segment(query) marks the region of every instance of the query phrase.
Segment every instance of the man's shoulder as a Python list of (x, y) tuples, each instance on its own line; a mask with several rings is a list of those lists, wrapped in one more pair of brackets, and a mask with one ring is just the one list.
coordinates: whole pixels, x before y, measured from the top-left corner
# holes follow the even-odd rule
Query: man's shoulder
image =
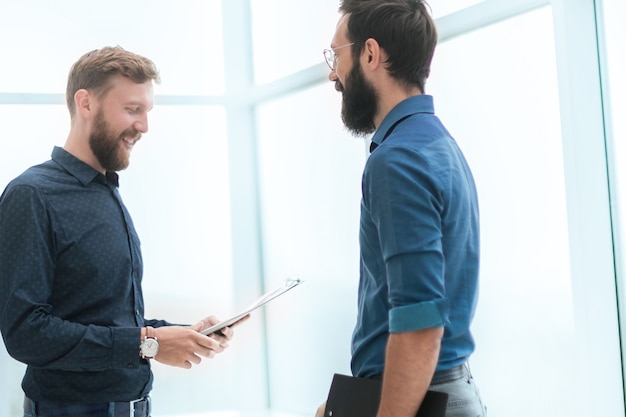
[(7, 186), (7, 190), (19, 187), (31, 187), (39, 189), (45, 188), (48, 185), (52, 183), (55, 178), (58, 179), (60, 175), (63, 175), (63, 170), (55, 163), (51, 160), (49, 160), (40, 164), (32, 166), (13, 179)]

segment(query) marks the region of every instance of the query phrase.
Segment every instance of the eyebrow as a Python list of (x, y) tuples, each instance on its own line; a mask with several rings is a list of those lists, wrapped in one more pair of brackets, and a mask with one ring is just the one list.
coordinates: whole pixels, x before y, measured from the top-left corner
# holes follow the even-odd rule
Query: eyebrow
[(124, 102), (124, 106), (133, 106), (141, 108), (145, 108), (149, 111), (150, 110), (154, 107), (154, 103), (148, 103), (148, 104), (141, 101), (133, 100), (128, 101)]

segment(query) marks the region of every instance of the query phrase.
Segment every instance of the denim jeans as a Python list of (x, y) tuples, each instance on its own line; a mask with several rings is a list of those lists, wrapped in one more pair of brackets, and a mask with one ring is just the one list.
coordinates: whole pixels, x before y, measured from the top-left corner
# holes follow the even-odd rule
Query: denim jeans
[(449, 395), (446, 417), (487, 417), (487, 409), (482, 400), (477, 386), (472, 375), (468, 365), (466, 363), (463, 367), (463, 372), (452, 380), (448, 380), (441, 382), (434, 381), (435, 383), (431, 385), (429, 389), (433, 391), (444, 392)]

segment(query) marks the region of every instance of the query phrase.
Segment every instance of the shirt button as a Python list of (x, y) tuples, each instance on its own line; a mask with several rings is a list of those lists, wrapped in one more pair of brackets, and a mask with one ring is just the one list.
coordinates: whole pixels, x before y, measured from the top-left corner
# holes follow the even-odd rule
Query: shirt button
[(132, 369), (135, 367), (133, 363), (128, 363), (127, 366), (127, 368)]

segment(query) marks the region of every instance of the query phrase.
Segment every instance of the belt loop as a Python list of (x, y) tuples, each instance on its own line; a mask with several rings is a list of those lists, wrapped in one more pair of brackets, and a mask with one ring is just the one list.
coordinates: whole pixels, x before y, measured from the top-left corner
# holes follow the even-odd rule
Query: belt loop
[(129, 417), (135, 417), (135, 405), (136, 403), (141, 401), (145, 399), (144, 398), (140, 398), (142, 399), (133, 400), (129, 402)]
[(128, 401), (124, 401), (109, 403), (113, 405), (113, 416), (118, 417), (148, 417), (150, 413), (148, 409), (150, 403), (150, 399), (149, 395), (144, 397), (136, 400)]

